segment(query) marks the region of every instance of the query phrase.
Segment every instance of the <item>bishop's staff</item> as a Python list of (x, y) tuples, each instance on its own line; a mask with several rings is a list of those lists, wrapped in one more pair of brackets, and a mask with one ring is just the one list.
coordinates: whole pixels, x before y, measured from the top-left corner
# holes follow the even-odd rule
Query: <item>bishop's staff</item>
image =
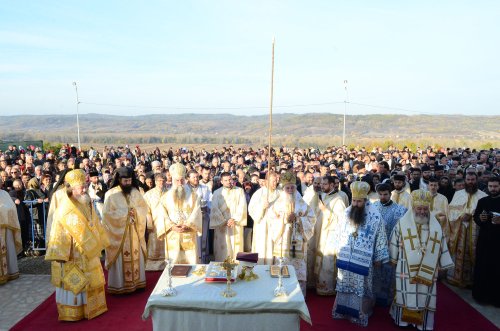
[(273, 100), (274, 78), (274, 52), (275, 40), (273, 37), (272, 46), (272, 64), (271, 81), (270, 102), (269, 125), (269, 133), (268, 156), (268, 161), (267, 178), (268, 176), (267, 184), (267, 188), (266, 201), (269, 203), (270, 178), (269, 174), (271, 169), (271, 150), (272, 138), (272, 120)]

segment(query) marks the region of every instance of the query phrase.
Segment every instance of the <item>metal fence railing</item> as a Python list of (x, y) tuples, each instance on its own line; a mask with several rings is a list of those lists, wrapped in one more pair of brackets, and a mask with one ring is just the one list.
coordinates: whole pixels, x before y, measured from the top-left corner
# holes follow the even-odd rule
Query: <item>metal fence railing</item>
[[(31, 221), (30, 225), (31, 229), (31, 246), (30, 248), (34, 251), (41, 251), (46, 250), (45, 244), (47, 215), (48, 207), (49, 203), (44, 201), (40, 203), (38, 200), (24, 200), (23, 202), (29, 209)], [(36, 207), (36, 210), (41, 203), (42, 216), (38, 212), (38, 225), (34, 218), (34, 211)], [(39, 232), (36, 228), (37, 226), (41, 226), (41, 238), (35, 236), (39, 236)], [(37, 243), (40, 245), (37, 248)], [(44, 222), (40, 222), (41, 219)]]

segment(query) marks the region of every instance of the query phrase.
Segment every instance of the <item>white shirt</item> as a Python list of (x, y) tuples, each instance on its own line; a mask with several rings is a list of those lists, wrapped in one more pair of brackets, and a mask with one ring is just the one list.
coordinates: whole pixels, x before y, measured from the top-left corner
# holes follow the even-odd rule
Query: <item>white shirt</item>
[(201, 208), (208, 207), (209, 211), (211, 208), (212, 192), (208, 186), (200, 183), (196, 188), (191, 187), (195, 192), (200, 200), (200, 204)]

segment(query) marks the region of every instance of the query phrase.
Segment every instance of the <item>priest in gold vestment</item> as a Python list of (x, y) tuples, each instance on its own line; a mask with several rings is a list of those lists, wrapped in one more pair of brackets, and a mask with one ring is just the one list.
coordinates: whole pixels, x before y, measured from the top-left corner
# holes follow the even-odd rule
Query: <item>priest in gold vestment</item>
[[(22, 251), (21, 231), (18, 219), (17, 210), (16, 206), (7, 192), (1, 189), (0, 190), (0, 285), (4, 284), (8, 281), (18, 278), (19, 276), (17, 261), (17, 254)], [(0, 184), (2, 184), (1, 180), (0, 178)]]
[(233, 185), (230, 173), (224, 171), (220, 177), (223, 186), (215, 191), (212, 198), (212, 207), (210, 215), (210, 228), (214, 230), (214, 251), (215, 261), (222, 262), (229, 256), (235, 260), (237, 252), (243, 252), (243, 228), (247, 222), (247, 203), (243, 189)]
[(52, 188), (50, 194), (49, 193), (50, 198), (49, 211), (48, 209), (47, 217), (45, 233), (45, 237), (46, 247), (47, 247), (50, 237), (51, 233), (51, 228), (53, 216), (55, 212), (61, 204), (60, 200), (65, 198), (66, 192), (64, 182), (65, 184), (65, 176), (70, 169), (65, 169), (59, 173), (59, 178)]
[(278, 259), (283, 258), (284, 265), (293, 265), (296, 272), (296, 276), (304, 296), (306, 296), (307, 266), (307, 243), (313, 234), (316, 217), (313, 210), (309, 207), (297, 192), (296, 187), (296, 178), (294, 174), (290, 172), (286, 172), (280, 176), (280, 182), (283, 188), (279, 197), (269, 210), (269, 234), (273, 242), (273, 250), (274, 264), (278, 264)]
[(76, 321), (84, 318), (91, 319), (107, 311), (104, 286), (105, 280), (100, 260), (101, 252), (109, 243), (105, 232), (91, 203), (90, 197), (86, 194), (85, 171), (78, 169), (67, 172), (65, 188), (61, 191), (65, 194), (60, 196), (59, 205), (53, 216), (52, 235), (49, 241), (45, 259), (52, 262), (52, 273), (51, 282), (56, 288), (56, 298), (59, 320), (68, 321)]
[(110, 246), (106, 248), (106, 267), (109, 271), (107, 292), (114, 294), (129, 293), (146, 286), (145, 269), (147, 252), (145, 239), (146, 217), (148, 210), (147, 204), (139, 190), (133, 170), (127, 167), (117, 168), (114, 178), (112, 188), (106, 192), (103, 213), (103, 220), (110, 242)]
[(472, 218), (479, 200), (488, 195), (478, 189), (476, 173), (467, 173), (465, 180), (465, 189), (456, 191), (452, 200), (449, 206), (451, 235), (450, 236), (450, 252), (455, 264), (455, 268), (448, 271), (448, 282), (453, 285), (461, 287), (467, 287), (472, 285), (473, 281), (473, 271), (475, 263), (477, 236), (479, 231), (478, 227)]
[(161, 203), (161, 199), (166, 190), (165, 185), (165, 176), (160, 173), (156, 173), (154, 179), (155, 183), (155, 187), (149, 190), (144, 194), (144, 198), (148, 206), (147, 223), (147, 228), (149, 235), (147, 245), (147, 254), (146, 271), (159, 271), (165, 269), (165, 241), (157, 238), (157, 232), (158, 224), (163, 221), (163, 212)]
[(157, 223), (157, 235), (159, 239), (166, 239), (165, 252), (165, 256), (171, 260), (173, 264), (196, 264), (200, 262), (198, 246), (198, 236), (201, 235), (202, 227), (202, 214), (200, 204), (200, 200), (194, 190), (189, 185), (185, 185), (186, 167), (180, 163), (174, 163), (169, 169), (172, 179), (172, 187), (165, 193), (161, 199), (160, 207), (163, 212), (162, 220)]

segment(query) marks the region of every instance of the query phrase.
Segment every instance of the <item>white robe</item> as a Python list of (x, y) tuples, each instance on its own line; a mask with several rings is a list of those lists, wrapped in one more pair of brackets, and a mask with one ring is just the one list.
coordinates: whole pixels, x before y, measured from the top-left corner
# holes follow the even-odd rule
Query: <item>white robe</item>
[(305, 192), (303, 198), (307, 205), (313, 210), (316, 217), (316, 221), (314, 227), (313, 236), (309, 239), (308, 243), (307, 262), (307, 288), (316, 288), (316, 278), (314, 274), (314, 267), (316, 259), (317, 245), (321, 228), (321, 219), (319, 205), (319, 195), (322, 192), (316, 192), (313, 186), (309, 186)]
[(343, 217), (346, 206), (339, 192), (330, 195), (322, 194), (322, 198), (325, 205), (326, 209), (316, 216), (321, 226), (315, 235), (318, 239), (316, 249), (314, 272), (316, 279), (316, 290), (319, 295), (334, 295), (337, 273), (337, 269), (335, 265), (335, 255), (334, 246), (340, 221)]
[[(214, 230), (214, 253), (215, 261), (222, 262), (229, 256), (234, 260), (238, 252), (243, 252), (243, 228), (247, 223), (247, 204), (244, 190), (238, 187), (234, 187), (231, 189), (221, 187), (213, 193), (212, 200), (212, 207), (210, 213), (210, 228)], [(226, 225), (229, 219), (235, 219), (235, 226), (230, 228)]]
[(253, 230), (252, 251), (259, 254), (258, 264), (268, 265), (272, 264), (272, 241), (268, 233), (267, 216), (267, 210), (265, 210), (263, 205), (267, 198), (270, 206), (274, 203), (279, 196), (280, 190), (276, 189), (268, 194), (268, 189), (264, 187), (257, 190), (253, 195), (248, 206), (248, 212), (254, 221)]
[(19, 273), (16, 255), (22, 251), (21, 235), (16, 206), (7, 192), (0, 189), (0, 284), (1, 284), (19, 277)]
[[(422, 310), (424, 323), (416, 326), (420, 329), (432, 330), (434, 325), (434, 314), (436, 310), (436, 284), (438, 272), (434, 273), (432, 286), (428, 286), (423, 284), (410, 282), (409, 272), (409, 268), (402, 242), (404, 237), (401, 234), (401, 224), (398, 222), (394, 228), (391, 237), (389, 250), (390, 254), (391, 262), (397, 265), (395, 278), (396, 282), (396, 297), (391, 308), (390, 313), (398, 326), (406, 326), (411, 324), (402, 320), (403, 308), (414, 310)], [(446, 237), (443, 234), (440, 239), (440, 251), (438, 261), (438, 269), (448, 269), (453, 267), (453, 262), (449, 253), (446, 241)], [(419, 236), (420, 245), (425, 247), (429, 237), (429, 224), (417, 225), (417, 229)], [(409, 305), (410, 300), (413, 304)], [(434, 217), (433, 213), (430, 217)]]
[(201, 183), (195, 188), (193, 188), (198, 197), (199, 198), (202, 216), (202, 225), (201, 234), (198, 238), (198, 248), (199, 252), (198, 255), (200, 258), (202, 263), (209, 263), (209, 236), (210, 216), (210, 212), (212, 197), (212, 193), (210, 187), (207, 185)]
[(404, 189), (400, 191), (394, 190), (393, 190), (391, 194), (391, 200), (397, 204), (398, 204), (404, 207), (408, 210), (411, 210), (412, 206), (411, 202), (412, 200), (410, 193)]

